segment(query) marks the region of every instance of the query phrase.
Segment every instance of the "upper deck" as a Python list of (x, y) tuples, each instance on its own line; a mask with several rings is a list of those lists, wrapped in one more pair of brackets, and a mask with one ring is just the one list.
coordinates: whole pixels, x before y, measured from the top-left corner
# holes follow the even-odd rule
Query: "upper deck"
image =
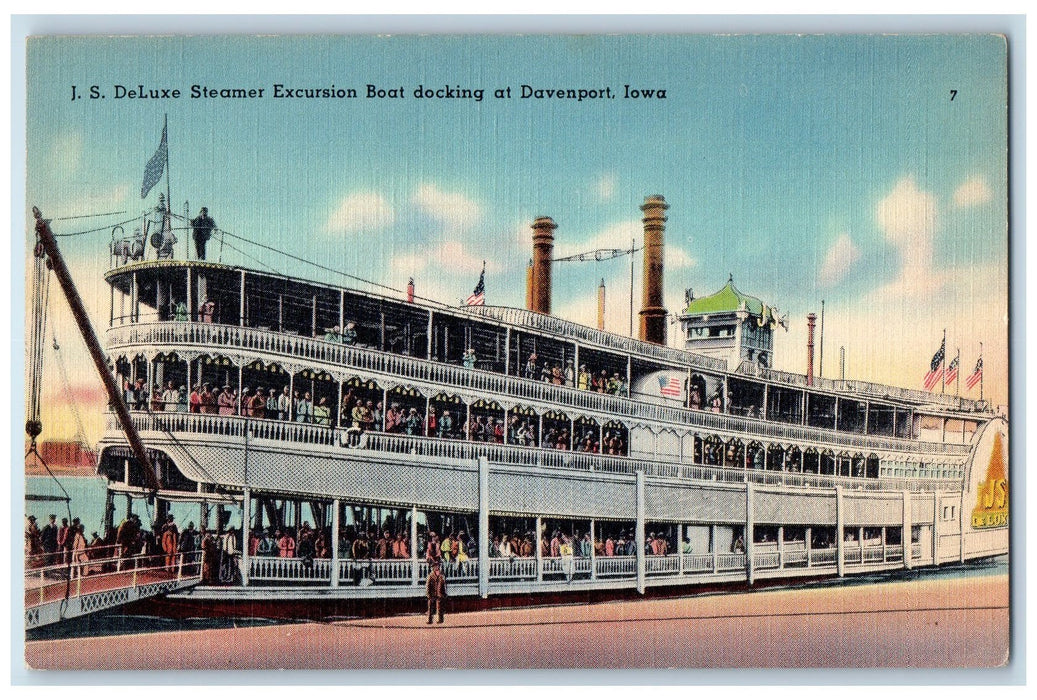
[[(588, 410), (600, 421), (631, 416), (685, 426), (720, 421), (735, 431), (857, 448), (939, 453), (938, 443), (967, 444), (980, 424), (990, 417), (984, 402), (864, 382), (815, 379), (811, 386), (804, 375), (749, 367), (729, 369), (724, 361), (641, 341), (526, 310), (501, 307), (452, 307), (425, 300), (401, 298), (206, 261), (148, 260), (114, 267), (105, 276), (111, 287), (109, 348), (124, 380), (146, 376), (149, 387), (167, 377), (193, 384), (189, 377), (155, 370), (176, 352), (211, 362), (222, 357), (237, 376), (224, 371), (219, 378), (238, 390), (257, 385), (274, 387), (277, 377), (258, 376), (250, 380), (242, 366), (266, 365), (288, 373), (309, 372), (311, 380), (338, 382), (337, 390), (325, 388), (333, 421), (339, 422), (345, 367), (423, 382), (499, 402), (531, 401), (536, 412)], [(665, 395), (660, 377), (674, 377), (682, 389)], [(586, 385), (577, 367), (589, 367), (590, 380)], [(469, 364), (464, 359), (467, 348), (475, 352)], [(616, 386), (604, 387), (605, 378), (615, 378)], [(601, 390), (590, 383), (602, 375)], [(315, 404), (319, 386), (312, 384)], [(132, 367), (142, 358), (147, 366)]]

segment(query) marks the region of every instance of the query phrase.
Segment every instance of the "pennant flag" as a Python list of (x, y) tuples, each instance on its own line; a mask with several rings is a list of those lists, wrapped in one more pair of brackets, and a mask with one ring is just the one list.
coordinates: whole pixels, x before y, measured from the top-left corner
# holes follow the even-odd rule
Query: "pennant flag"
[(943, 374), (943, 369), (942, 365), (945, 358), (945, 338), (939, 349), (933, 356), (930, 369), (925, 375), (923, 381), (926, 390), (932, 390), (940, 380)]
[(945, 374), (946, 383), (950, 384), (956, 380), (958, 376), (958, 372), (960, 352), (951, 362), (947, 367)]
[(983, 360), (981, 356), (977, 361), (973, 373), (967, 378), (965, 383), (968, 390), (972, 389), (975, 385), (981, 381), (983, 373)]
[(164, 124), (160, 143), (156, 151), (146, 165), (144, 173), (141, 191), (141, 198), (144, 199), (150, 191), (160, 180), (163, 172), (167, 156), (167, 128)]
[(471, 306), (478, 306), (485, 305), (485, 285), (484, 281), (485, 275), (485, 261), (477, 284), (474, 289), (472, 294), (467, 299), (464, 305)]
[(679, 398), (682, 390), (680, 378), (676, 376), (659, 376), (658, 379), (660, 387), (660, 391), (661, 395), (670, 397)]

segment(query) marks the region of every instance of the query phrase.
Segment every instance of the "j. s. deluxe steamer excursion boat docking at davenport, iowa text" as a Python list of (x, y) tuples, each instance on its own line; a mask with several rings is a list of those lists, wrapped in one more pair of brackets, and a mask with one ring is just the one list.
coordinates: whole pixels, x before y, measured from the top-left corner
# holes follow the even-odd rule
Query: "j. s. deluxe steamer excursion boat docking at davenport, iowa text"
[[(108, 481), (107, 538), (114, 544), (131, 513), (154, 515), (157, 534), (174, 509), (181, 529), (189, 516), (212, 535), (199, 555), (200, 536), (180, 548), (178, 566), (207, 557), (210, 565), (197, 584), (165, 594), (163, 607), (253, 614), (322, 610), (369, 600), (423, 598), (430, 564), (442, 560), (452, 597), (537, 600), (565, 595), (634, 594), (685, 586), (730, 586), (926, 567), (1005, 554), (1008, 549), (1008, 424), (984, 402), (946, 394), (814, 376), (812, 314), (805, 375), (770, 369), (775, 329), (784, 322), (773, 308), (728, 282), (714, 295), (688, 299), (679, 317), (685, 348), (669, 348), (662, 285), (666, 200), (657, 194), (644, 200), (644, 287), (638, 339), (551, 316), (551, 277), (555, 222), (546, 216), (532, 223), (534, 257), (527, 274), (527, 309), (481, 305), (481, 282), (469, 304), (454, 308), (407, 295), (384, 295), (182, 256), (161, 242), (173, 229), (163, 204), (136, 239), (113, 241), (106, 364), (126, 410), (109, 413), (96, 471)], [(150, 466), (146, 467), (125, 433), (137, 434)]]

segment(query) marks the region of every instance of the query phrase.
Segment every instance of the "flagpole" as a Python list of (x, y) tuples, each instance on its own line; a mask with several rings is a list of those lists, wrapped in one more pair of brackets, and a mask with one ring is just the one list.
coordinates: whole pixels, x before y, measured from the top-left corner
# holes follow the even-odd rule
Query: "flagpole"
[[(980, 401), (984, 400), (983, 399), (984, 381), (984, 374), (983, 370), (985, 369), (981, 364), (980, 385)], [(980, 357), (981, 361), (983, 357), (983, 344), (984, 343), (980, 342), (981, 350)]]
[(960, 397), (960, 377), (961, 373), (960, 354), (960, 348), (957, 348), (956, 364), (957, 368), (955, 381), (956, 381), (955, 393), (956, 397)]
[(946, 329), (943, 329), (943, 336), (942, 347), (944, 350), (941, 360), (942, 365), (941, 380), (941, 394), (945, 394), (946, 382)]
[(169, 233), (172, 234), (172, 202), (170, 190), (169, 152), (168, 139), (168, 114), (164, 114), (164, 132), (167, 138), (165, 153), (165, 171), (167, 182), (167, 209), (164, 218), (168, 223), (170, 229)]

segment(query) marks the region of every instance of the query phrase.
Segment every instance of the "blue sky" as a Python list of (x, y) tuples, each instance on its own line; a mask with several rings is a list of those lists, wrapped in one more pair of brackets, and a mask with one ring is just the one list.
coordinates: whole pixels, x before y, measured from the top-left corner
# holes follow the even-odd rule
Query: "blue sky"
[[(52, 217), (152, 208), (166, 180), (144, 202), (138, 197), (143, 166), (158, 144), (164, 115), (168, 114), (172, 198), (176, 212), (189, 200), (192, 216), (205, 204), (223, 229), (401, 290), (413, 275), (420, 293), (452, 304), (469, 294), (486, 259), (488, 304), (523, 305), (524, 269), (531, 252), (529, 224), (541, 214), (555, 218), (557, 254), (628, 246), (640, 233), (640, 205), (647, 194), (663, 194), (671, 206), (667, 228), (666, 306), (678, 312), (688, 286), (699, 296), (718, 290), (732, 273), (739, 288), (789, 312), (793, 327), (778, 340), (776, 360), (785, 369), (804, 372), (805, 315), (826, 302), (825, 374), (836, 371), (839, 345), (847, 347), (847, 375), (917, 387), (946, 327), (951, 357), (959, 346), (966, 374), (984, 342), (988, 395), (1001, 404), (1007, 399), (1007, 101), (1005, 44), (995, 35), (670, 36), (477, 37), (69, 38), (31, 41), (28, 54), (28, 202)], [(609, 330), (627, 332), (629, 258), (609, 262), (559, 264), (555, 271), (555, 313), (593, 325), (596, 284), (606, 279)], [(102, 281), (108, 232), (63, 239), (99, 326), (108, 308)], [(246, 248), (251, 260), (225, 248), (222, 261), (336, 282), (344, 279), (260, 249)], [(612, 88), (618, 99), (583, 101), (518, 98), (523, 83), (538, 88)], [(271, 99), (274, 82), (296, 87), (354, 87), (358, 100)], [(190, 86), (265, 88), (263, 100), (188, 99)], [(180, 88), (179, 100), (115, 100), (114, 85)], [(484, 88), (484, 100), (413, 98), (417, 85)], [(56, 222), (55, 232), (81, 231), (129, 216)], [(666, 91), (666, 99), (622, 99), (624, 85)], [(405, 90), (401, 99), (365, 99), (368, 84)], [(71, 100), (71, 90), (97, 84), (105, 100)], [(72, 334), (62, 305), (51, 304), (60, 329)], [(492, 90), (511, 86), (512, 99), (494, 99)]]

